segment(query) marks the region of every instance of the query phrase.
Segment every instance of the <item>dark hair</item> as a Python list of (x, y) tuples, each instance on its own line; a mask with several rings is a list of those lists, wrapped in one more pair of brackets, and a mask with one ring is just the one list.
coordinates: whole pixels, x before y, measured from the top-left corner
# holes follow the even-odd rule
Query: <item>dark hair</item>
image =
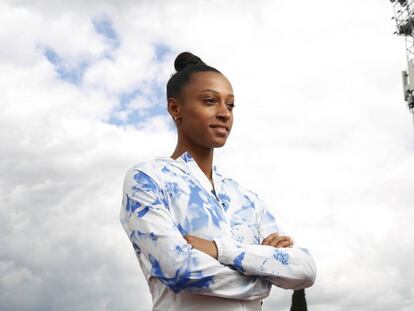
[(189, 52), (183, 52), (178, 54), (175, 60), (174, 65), (175, 69), (177, 72), (172, 75), (167, 83), (167, 101), (169, 97), (178, 97), (184, 87), (190, 80), (193, 73), (201, 72), (206, 71), (211, 71), (221, 73), (221, 72), (214, 68), (206, 64), (197, 56)]

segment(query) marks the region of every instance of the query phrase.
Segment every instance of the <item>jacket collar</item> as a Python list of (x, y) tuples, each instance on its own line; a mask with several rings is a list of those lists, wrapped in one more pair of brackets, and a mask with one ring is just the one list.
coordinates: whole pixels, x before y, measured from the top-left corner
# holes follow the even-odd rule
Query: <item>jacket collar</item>
[[(201, 185), (206, 190), (210, 193), (213, 189), (211, 182), (198, 165), (189, 151), (184, 151), (183, 154), (176, 159), (168, 158), (171, 160), (170, 164), (180, 169), (186, 173), (194, 176)], [(212, 177), (216, 194), (218, 196), (221, 191), (222, 184), (222, 180), (223, 176), (218, 172), (216, 165), (212, 165)]]

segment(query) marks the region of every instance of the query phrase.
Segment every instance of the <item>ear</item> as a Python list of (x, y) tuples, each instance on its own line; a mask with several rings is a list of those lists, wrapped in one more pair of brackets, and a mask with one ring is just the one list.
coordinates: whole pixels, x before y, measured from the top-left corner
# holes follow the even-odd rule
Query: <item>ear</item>
[(175, 117), (179, 117), (181, 112), (181, 106), (175, 97), (170, 97), (168, 98), (167, 107), (170, 114), (173, 118)]

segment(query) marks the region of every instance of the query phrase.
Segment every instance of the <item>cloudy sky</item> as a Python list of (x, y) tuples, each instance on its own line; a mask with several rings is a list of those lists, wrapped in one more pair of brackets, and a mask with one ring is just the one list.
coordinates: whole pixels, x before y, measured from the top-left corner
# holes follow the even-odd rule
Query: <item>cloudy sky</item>
[[(166, 110), (165, 85), (172, 73), (175, 56), (182, 51), (191, 51), (224, 73), (232, 84), (236, 96), (235, 123), (226, 145), (215, 152), (215, 162), (221, 172), (258, 193), (297, 243), (311, 250), (317, 262), (318, 274), (315, 285), (306, 291), (309, 310), (328, 311), (362, 310), (367, 311), (412, 310), (414, 302), (414, 270), (412, 266), (414, 230), (411, 224), (414, 214), (414, 131), (411, 116), (402, 98), (401, 71), (405, 66), (404, 39), (393, 35), (392, 6), (387, 0), (288, 1), (242, 0), (214, 1), (79, 1), (3, 0), (0, 4), (0, 134), (1, 154), (0, 169), (0, 309), (6, 311), (89, 310), (149, 310), (151, 305), (150, 294), (130, 244), (119, 222), (123, 174), (134, 163), (154, 157), (172, 155), (176, 142), (175, 128)], [(264, 305), (264, 310), (289, 310), (291, 292), (275, 287)]]

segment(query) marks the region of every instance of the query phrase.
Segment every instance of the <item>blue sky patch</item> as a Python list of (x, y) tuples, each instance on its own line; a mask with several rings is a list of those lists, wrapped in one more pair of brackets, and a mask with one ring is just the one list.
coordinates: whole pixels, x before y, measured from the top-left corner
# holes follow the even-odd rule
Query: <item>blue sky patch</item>
[[(155, 116), (168, 114), (166, 96), (165, 83), (161, 83), (156, 81), (148, 80), (149, 81), (144, 81), (137, 87), (128, 91), (121, 93), (117, 96), (118, 100), (116, 107), (112, 112), (107, 122), (118, 126), (131, 125), (139, 126)], [(133, 102), (138, 99), (148, 102), (148, 107), (134, 107)]]
[(46, 58), (54, 67), (55, 71), (57, 74), (59, 79), (76, 85), (81, 85), (82, 81), (83, 75), (89, 64), (86, 60), (79, 62), (75, 64), (71, 64), (66, 60), (61, 57), (56, 51), (48, 47), (43, 47), (43, 54)]
[(155, 43), (154, 46), (155, 53), (155, 57), (158, 62), (160, 62), (164, 61), (167, 56), (174, 53), (174, 51), (172, 50), (166, 45), (162, 43)]
[(92, 23), (96, 32), (105, 38), (108, 44), (114, 49), (118, 48), (121, 44), (121, 40), (119, 35), (117, 31), (115, 29), (111, 20), (108, 16), (104, 15), (102, 16), (96, 17), (92, 19)]

